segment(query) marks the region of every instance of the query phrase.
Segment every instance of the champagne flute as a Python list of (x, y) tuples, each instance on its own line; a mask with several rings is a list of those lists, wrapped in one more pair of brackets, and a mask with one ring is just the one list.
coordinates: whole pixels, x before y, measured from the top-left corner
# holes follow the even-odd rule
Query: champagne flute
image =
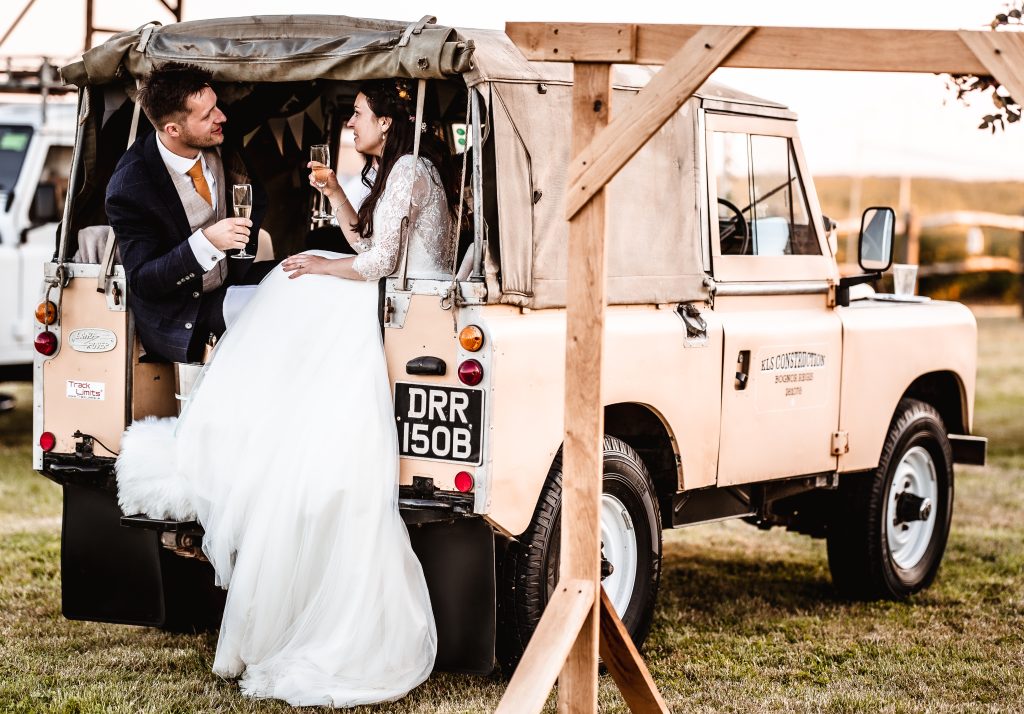
[(317, 144), (310, 147), (310, 155), (312, 162), (322, 165), (322, 168), (317, 166), (313, 166), (314, 183), (319, 192), (319, 207), (314, 209), (312, 216), (313, 220), (329, 220), (333, 217), (324, 210), (324, 198), (323, 189), (327, 184), (327, 172), (330, 167), (330, 152), (328, 144)]
[[(234, 214), (235, 217), (250, 218), (252, 209), (252, 188), (250, 184), (234, 184), (232, 190)], [(230, 257), (240, 259), (251, 259), (256, 256), (246, 253), (246, 245), (239, 252)]]

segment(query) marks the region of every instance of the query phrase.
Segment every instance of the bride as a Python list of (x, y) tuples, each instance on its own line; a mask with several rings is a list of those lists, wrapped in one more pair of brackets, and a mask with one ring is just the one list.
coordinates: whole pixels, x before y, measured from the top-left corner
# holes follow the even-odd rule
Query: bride
[(117, 467), (119, 499), (125, 513), (144, 511), (154, 517), (197, 518), (205, 530), (203, 549), (215, 569), (217, 584), (228, 589), (213, 671), (222, 677), (239, 677), (242, 692), (253, 697), (282, 699), (293, 705), (350, 706), (397, 699), (425, 680), (433, 667), (437, 638), (424, 577), (397, 508), (398, 452), (390, 390), (377, 311), (378, 279), (394, 272), (401, 261), (401, 221), (409, 215), (409, 272), (443, 275), (452, 268), (451, 213), (457, 195), (442, 146), (424, 134), (420, 159), (411, 156), (415, 130), (411, 87), (402, 80), (379, 80), (362, 85), (349, 126), (355, 133), (355, 148), (368, 158), (362, 177), (371, 190), (357, 211), (349, 202), (331, 170), (312, 164), (356, 257), (314, 250), (290, 258), (267, 277), (222, 340), (180, 418), (140, 421), (125, 434)]

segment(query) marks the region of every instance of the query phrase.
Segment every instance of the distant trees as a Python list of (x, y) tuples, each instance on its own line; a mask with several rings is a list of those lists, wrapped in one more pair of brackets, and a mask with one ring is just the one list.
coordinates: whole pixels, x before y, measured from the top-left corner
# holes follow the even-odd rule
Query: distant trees
[[(1007, 125), (1021, 121), (1022, 111), (1020, 102), (1009, 95), (1008, 91), (991, 76), (951, 75), (950, 84), (959, 101), (964, 101), (967, 96), (973, 93), (989, 94), (995, 108), (994, 112), (983, 116), (978, 128), (983, 130), (988, 129), (994, 134), (997, 128), (1005, 130)], [(993, 31), (1020, 29), (1024, 24), (1024, 0), (1016, 0), (1005, 5), (1005, 11), (997, 14), (990, 23)]]

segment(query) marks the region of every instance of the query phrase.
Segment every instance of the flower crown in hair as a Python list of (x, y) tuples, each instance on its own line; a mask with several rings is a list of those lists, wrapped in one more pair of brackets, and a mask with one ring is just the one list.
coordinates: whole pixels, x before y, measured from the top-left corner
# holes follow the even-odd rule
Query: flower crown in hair
[(408, 83), (402, 79), (397, 79), (395, 82), (396, 93), (399, 99), (407, 102), (411, 101), (412, 95)]

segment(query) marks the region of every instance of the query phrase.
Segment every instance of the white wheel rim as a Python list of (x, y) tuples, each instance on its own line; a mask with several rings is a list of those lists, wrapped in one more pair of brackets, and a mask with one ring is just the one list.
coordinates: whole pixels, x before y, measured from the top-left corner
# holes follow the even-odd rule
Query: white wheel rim
[(613, 573), (603, 580), (602, 584), (618, 615), (622, 619), (631, 599), (636, 576), (638, 559), (637, 542), (634, 525), (624, 504), (614, 496), (606, 493), (602, 495), (600, 516), (602, 551), (605, 558), (613, 567)]
[[(926, 552), (933, 536), (937, 514), (938, 487), (934, 462), (930, 453), (922, 446), (914, 446), (905, 453), (896, 468), (889, 492), (884, 515), (888, 545), (892, 559), (897, 566), (906, 570), (918, 565)], [(932, 504), (926, 519), (898, 522), (897, 505), (900, 495), (908, 493), (927, 500)]]

